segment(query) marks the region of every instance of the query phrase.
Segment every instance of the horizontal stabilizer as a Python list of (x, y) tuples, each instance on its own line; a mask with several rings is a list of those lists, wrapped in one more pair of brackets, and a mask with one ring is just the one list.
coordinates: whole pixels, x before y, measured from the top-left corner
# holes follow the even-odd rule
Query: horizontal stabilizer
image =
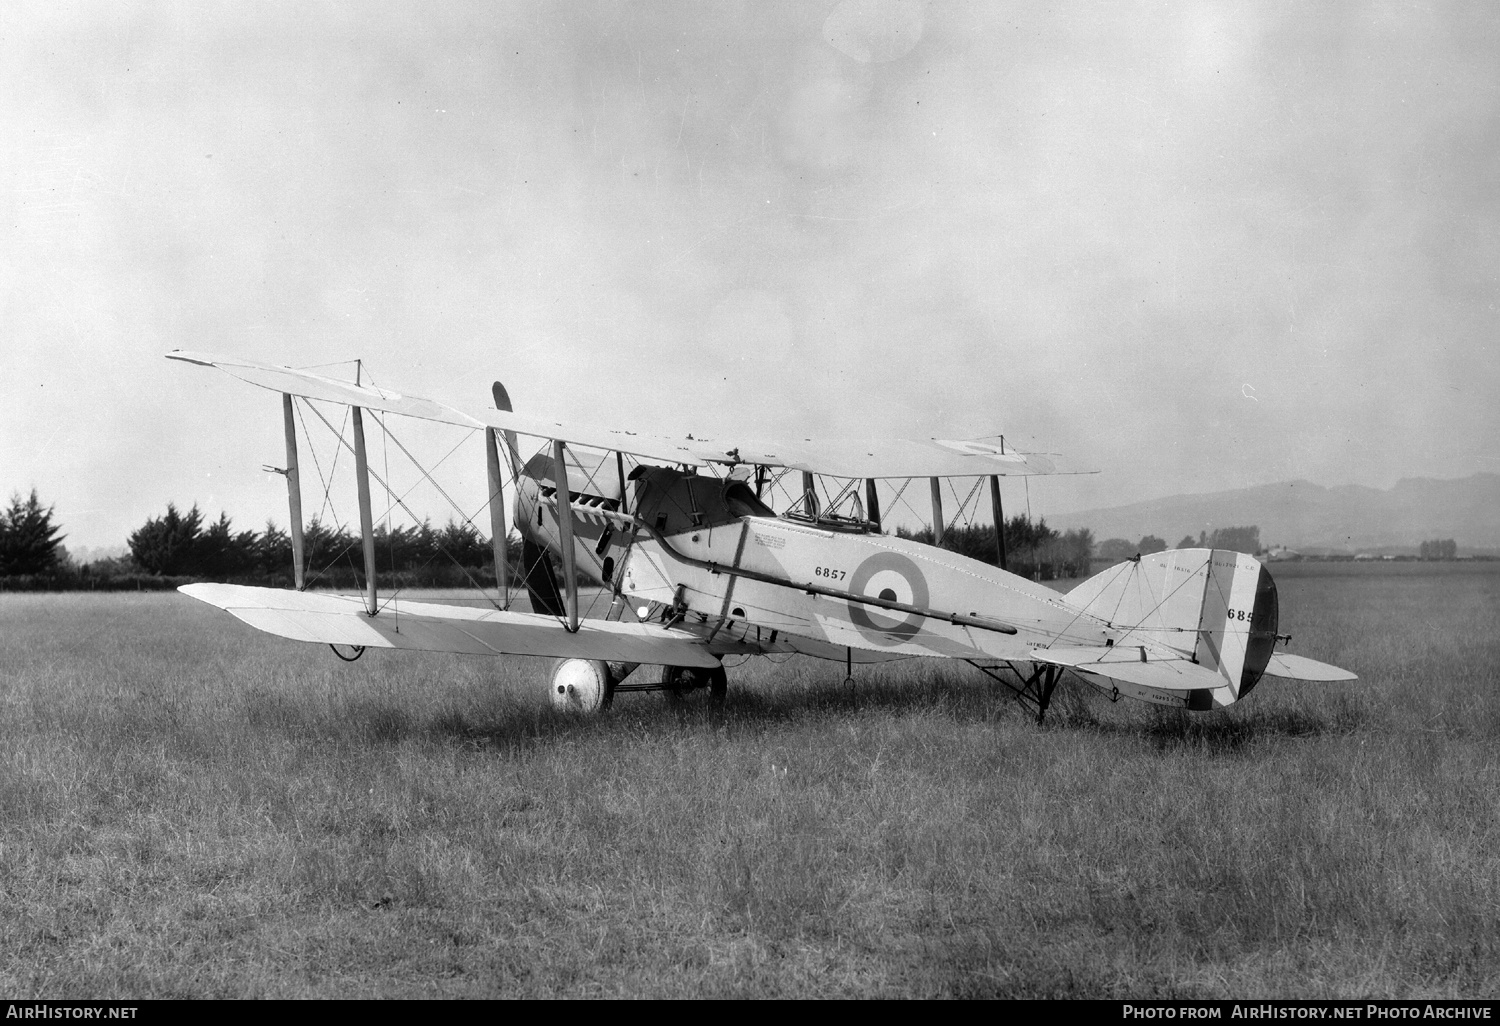
[(374, 617), (366, 615), (361, 597), (220, 584), (192, 584), (177, 589), (184, 594), (224, 610), (257, 629), (292, 640), (341, 645), (485, 655), (517, 655), (572, 658), (711, 668), (720, 664), (697, 639), (651, 624), (586, 620), (574, 634), (555, 618), (536, 614), (415, 602), (393, 603)]
[(1341, 668), (1296, 655), (1281, 653), (1272, 655), (1265, 672), (1277, 677), (1310, 682), (1329, 682), (1358, 680), (1357, 675)]
[(1143, 662), (1141, 647), (1121, 645), (1107, 648), (1091, 647), (1033, 649), (1029, 656), (1033, 660), (1150, 688), (1171, 691), (1194, 691), (1222, 687), (1226, 681), (1218, 673), (1184, 658), (1176, 657), (1157, 658), (1149, 649)]

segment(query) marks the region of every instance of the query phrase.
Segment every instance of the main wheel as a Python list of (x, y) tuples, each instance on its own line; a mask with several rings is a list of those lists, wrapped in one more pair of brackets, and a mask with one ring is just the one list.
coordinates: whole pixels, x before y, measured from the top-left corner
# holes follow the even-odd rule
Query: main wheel
[(709, 702), (714, 705), (723, 704), (727, 690), (727, 674), (721, 663), (711, 668), (668, 666), (664, 668), (661, 682), (670, 700), (676, 702), (685, 701), (693, 692), (706, 689)]
[(609, 706), (613, 698), (614, 680), (608, 664), (603, 661), (572, 658), (558, 659), (553, 665), (549, 690), (549, 697), (554, 708), (560, 711), (588, 715), (601, 712)]

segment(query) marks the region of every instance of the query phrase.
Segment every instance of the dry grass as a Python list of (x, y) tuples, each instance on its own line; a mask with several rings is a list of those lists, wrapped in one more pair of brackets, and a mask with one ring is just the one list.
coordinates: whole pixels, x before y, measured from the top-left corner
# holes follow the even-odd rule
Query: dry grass
[(1044, 728), (970, 669), (923, 662), (864, 672), (851, 692), (834, 664), (756, 661), (733, 671), (726, 715), (670, 709), (659, 695), (623, 695), (608, 717), (585, 723), (556, 718), (543, 707), (542, 664), (372, 653), (348, 665), (322, 650), (259, 636), (224, 615), (175, 595), (5, 595), (0, 608), (0, 991), (18, 997), (559, 995), (1496, 996), (1500, 991), (1500, 693), (1500, 573), (1278, 577), (1295, 651), (1355, 668), (1361, 684), (1298, 688), (1271, 682), (1228, 713), (1169, 716), (1071, 687)]

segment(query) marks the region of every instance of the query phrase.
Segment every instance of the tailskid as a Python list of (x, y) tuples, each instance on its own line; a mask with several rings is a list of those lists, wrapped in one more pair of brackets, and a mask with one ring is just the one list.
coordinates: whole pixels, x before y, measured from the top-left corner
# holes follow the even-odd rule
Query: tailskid
[[(1023, 673), (1016, 663), (1008, 660), (1000, 664), (988, 664), (973, 660), (965, 661), (1011, 691), (1018, 702), (1029, 709), (1035, 710), (1038, 725), (1042, 724), (1054, 690), (1063, 672), (1063, 667), (1045, 663), (1030, 663), (1030, 673)], [(997, 672), (1002, 666), (1022, 682), (1019, 686)]]

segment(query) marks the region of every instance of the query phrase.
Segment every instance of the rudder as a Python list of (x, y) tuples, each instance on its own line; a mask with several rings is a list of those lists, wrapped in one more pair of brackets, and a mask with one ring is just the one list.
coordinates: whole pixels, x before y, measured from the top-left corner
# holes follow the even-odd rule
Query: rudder
[(1153, 643), (1169, 649), (1220, 675), (1224, 684), (1191, 693), (1188, 708), (1205, 709), (1230, 705), (1253, 689), (1269, 663), (1275, 643), (1278, 609), (1275, 585), (1265, 567), (1254, 556), (1220, 549), (1176, 549), (1138, 557), (1100, 572), (1068, 593), (1070, 602), (1107, 621), (1119, 634), (1116, 644)]

